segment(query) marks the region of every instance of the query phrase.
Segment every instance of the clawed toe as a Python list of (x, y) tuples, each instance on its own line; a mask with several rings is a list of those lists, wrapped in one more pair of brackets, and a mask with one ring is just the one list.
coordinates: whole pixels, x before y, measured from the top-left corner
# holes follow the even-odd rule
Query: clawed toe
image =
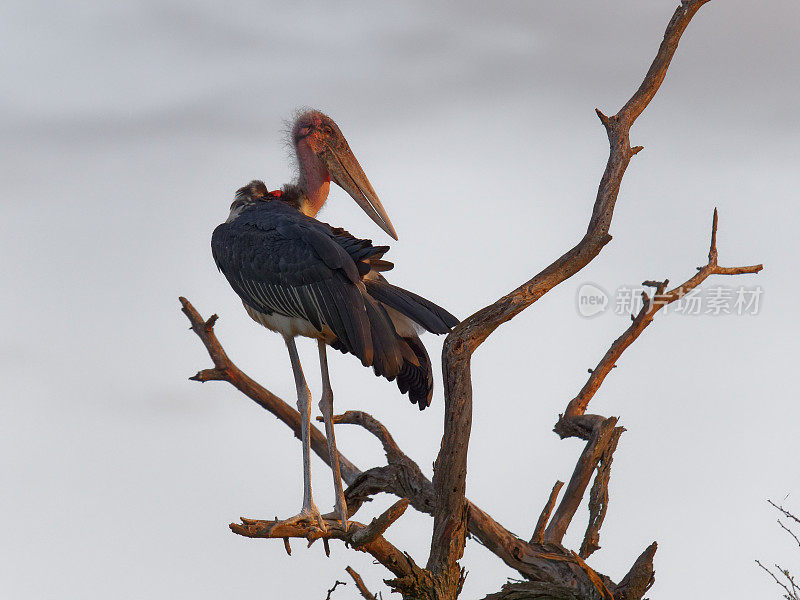
[(340, 511), (334, 510), (334, 511), (327, 513), (323, 516), (324, 519), (332, 521), (339, 521), (341, 528), (346, 532), (348, 528), (348, 523), (346, 515)]
[(309, 508), (304, 508), (296, 515), (282, 521), (282, 523), (289, 525), (305, 522), (318, 527), (321, 531), (326, 532), (328, 531), (328, 526), (324, 518), (316, 507), (313, 506)]

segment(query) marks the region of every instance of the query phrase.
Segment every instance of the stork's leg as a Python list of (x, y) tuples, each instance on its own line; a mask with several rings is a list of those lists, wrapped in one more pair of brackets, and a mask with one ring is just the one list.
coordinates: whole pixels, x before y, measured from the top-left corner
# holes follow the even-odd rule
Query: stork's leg
[(304, 475), (304, 484), (302, 512), (288, 521), (294, 521), (306, 519), (316, 522), (322, 529), (326, 529), (324, 521), (313, 500), (310, 473), (310, 421), (311, 395), (302, 371), (294, 338), (286, 337), (285, 341), (289, 354), (294, 375), (298, 399), (297, 404), (301, 417), (301, 433)]
[(322, 394), (319, 406), (323, 416), (330, 460), (331, 469), (333, 474), (335, 497), (335, 508), (341, 522), (343, 529), (347, 530), (347, 508), (342, 486), (338, 451), (335, 442), (333, 419), (333, 394), (329, 378), (326, 350), (326, 345), (324, 341), (318, 339), (318, 345), (322, 379)]

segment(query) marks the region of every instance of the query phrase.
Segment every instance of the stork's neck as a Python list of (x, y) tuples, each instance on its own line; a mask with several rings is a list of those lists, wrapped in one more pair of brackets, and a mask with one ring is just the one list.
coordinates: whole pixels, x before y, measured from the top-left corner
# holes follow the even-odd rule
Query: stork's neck
[(300, 205), (300, 211), (309, 216), (314, 217), (324, 205), (330, 189), (330, 176), (326, 167), (304, 140), (297, 145), (297, 154), (299, 166), (299, 175), (298, 186), (303, 194)]

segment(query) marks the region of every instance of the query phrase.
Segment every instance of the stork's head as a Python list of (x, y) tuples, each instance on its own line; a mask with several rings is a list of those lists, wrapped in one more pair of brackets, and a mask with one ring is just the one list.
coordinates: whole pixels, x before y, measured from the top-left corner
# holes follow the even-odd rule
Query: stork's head
[(323, 185), (330, 179), (345, 190), (378, 226), (393, 238), (397, 240), (397, 235), (391, 222), (377, 195), (339, 128), (331, 118), (317, 110), (310, 110), (299, 114), (292, 127), (292, 140), (296, 149), (301, 171), (301, 184), (306, 186), (305, 192), (314, 192), (313, 187)]

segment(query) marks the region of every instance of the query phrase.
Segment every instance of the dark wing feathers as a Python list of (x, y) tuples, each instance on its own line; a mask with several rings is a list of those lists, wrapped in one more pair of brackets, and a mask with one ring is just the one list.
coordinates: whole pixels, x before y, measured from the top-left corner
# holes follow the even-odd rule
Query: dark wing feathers
[(396, 342), (399, 338), (392, 323), (385, 310), (381, 305), (367, 296), (365, 304), (370, 326), (374, 349), (373, 368), (376, 374), (384, 377), (391, 381), (395, 379), (400, 370), (403, 360), (401, 350)]
[(408, 393), (411, 402), (417, 404), (419, 409), (422, 410), (430, 405), (433, 391), (433, 379), (430, 359), (424, 346), (418, 337), (405, 337), (404, 341), (412, 352), (416, 355), (416, 364), (406, 361), (398, 375), (397, 380), (398, 387), (403, 394)]
[(344, 248), (317, 222), (306, 217), (292, 208), (279, 202), (264, 202), (245, 210), (236, 220), (218, 226), (212, 237), (212, 251), (216, 264), (245, 303), (260, 312), (267, 314), (277, 314), (305, 319), (320, 331), (326, 326), (339, 338), (346, 349), (360, 358), (365, 365), (372, 364), (372, 344), (368, 320), (361, 292), (356, 285), (361, 279), (356, 264)]
[(412, 319), (427, 330), (436, 334), (448, 333), (459, 321), (454, 316), (444, 309), (422, 297), (414, 293), (390, 284), (379, 276), (364, 281), (368, 292), (372, 297)]
[(358, 356), (366, 367), (372, 365), (376, 374), (397, 381), (400, 390), (422, 409), (430, 404), (432, 389), (431, 364), (424, 347), (417, 337), (400, 337), (384, 305), (393, 308), (433, 333), (447, 333), (458, 321), (449, 312), (424, 298), (388, 283), (377, 273), (393, 268), (392, 263), (381, 259), (390, 247), (372, 245), (371, 241), (356, 238), (343, 229), (331, 227), (301, 213), (289, 205), (278, 200), (257, 203), (243, 210), (237, 218), (216, 228), (212, 237), (212, 252), (217, 265), (245, 304), (264, 314), (276, 314), (308, 320), (319, 332), (326, 326), (336, 336), (331, 345), (337, 349)]
[(378, 270), (387, 270), (391, 269), (393, 265), (387, 261), (380, 261), (381, 257), (389, 250), (389, 246), (372, 246), (371, 240), (367, 240), (356, 238), (343, 229), (339, 228), (331, 228), (331, 236), (337, 243), (350, 257), (355, 263), (360, 277), (364, 276), (378, 264), (384, 268)]

